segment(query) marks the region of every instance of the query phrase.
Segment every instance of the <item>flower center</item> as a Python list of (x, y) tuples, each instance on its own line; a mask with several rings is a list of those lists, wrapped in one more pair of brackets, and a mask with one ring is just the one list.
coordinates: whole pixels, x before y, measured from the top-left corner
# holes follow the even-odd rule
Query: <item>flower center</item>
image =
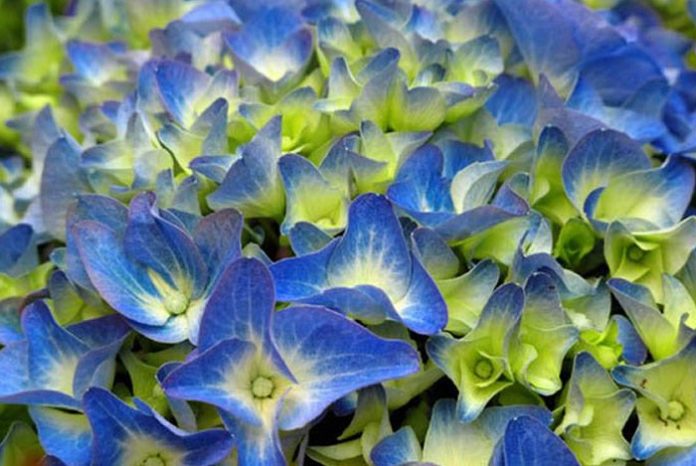
[(474, 368), (474, 372), (476, 376), (480, 378), (485, 380), (489, 379), (492, 375), (494, 371), (493, 365), (489, 360), (485, 359), (481, 359), (477, 361), (477, 362)]
[(252, 383), (251, 389), (252, 393), (255, 398), (269, 398), (272, 394), (274, 390), (274, 384), (272, 380), (266, 377), (262, 376), (258, 376)]
[(645, 256), (645, 252), (641, 248), (636, 245), (633, 245), (629, 247), (628, 252), (628, 257), (631, 261), (635, 262), (639, 261)]
[(157, 455), (151, 455), (141, 462), (141, 466), (166, 466), (166, 463), (159, 454), (155, 454)]
[(685, 409), (682, 403), (675, 400), (673, 400), (668, 403), (668, 407), (667, 416), (669, 420), (674, 421), (678, 421), (682, 419), (685, 413)]
[(182, 293), (176, 290), (169, 290), (164, 297), (164, 307), (170, 314), (177, 315), (184, 313), (188, 309), (189, 303), (189, 299)]

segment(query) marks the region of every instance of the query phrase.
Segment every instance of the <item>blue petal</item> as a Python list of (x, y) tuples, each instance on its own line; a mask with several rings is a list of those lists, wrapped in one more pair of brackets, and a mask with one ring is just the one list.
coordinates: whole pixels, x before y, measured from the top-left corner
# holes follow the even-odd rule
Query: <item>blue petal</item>
[(113, 382), (116, 365), (115, 359), (126, 336), (125, 333), (121, 339), (99, 348), (92, 350), (81, 358), (76, 368), (73, 384), (73, 390), (75, 398), (80, 399), (89, 387), (97, 387), (110, 388)]
[(578, 141), (591, 132), (599, 129), (606, 128), (606, 125), (597, 120), (578, 111), (567, 107), (564, 102), (557, 94), (545, 75), (541, 75), (539, 81), (539, 87), (538, 91), (540, 102), (540, 106), (536, 126), (541, 127), (551, 126), (559, 128), (567, 139), (569, 147), (573, 147)]
[(488, 205), (475, 208), (466, 212), (459, 214), (447, 221), (438, 225), (434, 229), (447, 241), (454, 241), (461, 240), (506, 221), (520, 216), (495, 206)]
[(195, 106), (196, 100), (202, 96), (211, 81), (209, 76), (193, 67), (182, 62), (166, 60), (158, 63), (155, 74), (158, 88), (164, 107), (180, 125), (186, 128), (190, 127), (197, 117)]
[(409, 288), (405, 296), (393, 304), (403, 323), (411, 330), (420, 334), (431, 335), (443, 329), (448, 319), (447, 306), (434, 281), (417, 258), (412, 257), (412, 271)]
[(504, 435), (497, 447), (491, 463), (492, 466), (580, 466), (570, 450), (561, 439), (540, 422), (530, 417), (522, 416), (509, 422)]
[(661, 451), (649, 458), (648, 464), (651, 466), (678, 466), (696, 464), (696, 446), (693, 446), (685, 448), (672, 448)]
[(380, 323), (387, 319), (400, 320), (399, 315), (388, 297), (381, 289), (368, 285), (361, 285), (353, 288), (340, 287), (327, 289), (321, 293), (296, 301), (297, 303), (320, 305), (352, 317), (357, 318), (367, 323)]
[(377, 445), (375, 445), (370, 453), (370, 458), (375, 466), (400, 466), (407, 463), (417, 463), (421, 458), (421, 450), (419, 442), (413, 430), (410, 426), (406, 426), (381, 440)]
[(569, 91), (576, 75), (578, 65), (597, 51), (607, 54), (624, 44), (623, 38), (611, 28), (607, 27), (600, 16), (592, 14), (589, 9), (568, 0), (561, 0), (551, 3), (544, 0), (495, 0), (495, 4), (499, 7), (526, 62), (531, 69), (533, 76), (544, 74), (550, 78), (554, 84), (565, 92)]
[(348, 226), (345, 233), (336, 246), (329, 260), (327, 271), (330, 283), (334, 286), (372, 285), (381, 288), (395, 301), (406, 295), (409, 286), (411, 271), (411, 257), (399, 222), (389, 202), (385, 197), (373, 194), (366, 194), (354, 200), (350, 207)]
[(436, 286), (421, 264), (414, 258), (409, 250), (400, 224), (387, 200), (382, 195), (366, 194), (355, 200), (350, 208), (348, 227), (342, 238), (332, 242), (319, 252), (278, 262), (271, 267), (279, 299), (326, 305), (342, 312), (370, 320), (383, 316), (402, 321), (416, 332), (430, 334), (440, 329), (446, 321), (446, 306)]
[(170, 315), (160, 302), (160, 296), (151, 281), (145, 269), (129, 261), (114, 231), (103, 225), (92, 221), (84, 221), (75, 226), (73, 232), (83, 263), (91, 281), (103, 299), (129, 319), (149, 325), (162, 325), (169, 319)]
[(302, 20), (293, 9), (286, 7), (275, 7), (256, 12), (244, 25), (240, 31), (226, 35), (225, 40), (233, 55), (236, 66), (249, 81), (256, 84), (267, 82), (277, 82), (300, 71), (308, 61), (312, 52), (312, 33), (307, 29), (303, 28)]
[(28, 342), (28, 371), (30, 379), (35, 386), (62, 391), (69, 394), (73, 394), (73, 379), (74, 373), (69, 372), (75, 370), (79, 360), (89, 349), (86, 345), (70, 333), (58, 325), (52, 316), (49, 309), (43, 302), (39, 301), (31, 305), (24, 310), (22, 318), (22, 326)]
[(56, 238), (65, 239), (66, 218), (69, 206), (73, 201), (76, 194), (92, 191), (80, 169), (80, 149), (76, 142), (66, 136), (55, 142), (48, 151), (42, 174), (40, 192), (40, 201), (44, 224), (48, 232)]
[(328, 262), (336, 247), (338, 240), (334, 240), (318, 251), (299, 257), (283, 259), (271, 265), (270, 269), (274, 279), (276, 295), (278, 300), (288, 302), (299, 300), (318, 294), (330, 287), (327, 274)]
[(327, 233), (310, 223), (306, 222), (298, 222), (292, 227), (288, 233), (288, 237), (293, 251), (297, 256), (303, 256), (320, 250), (329, 244), (333, 238)]
[(440, 148), (444, 157), (443, 174), (446, 178), (451, 179), (460, 171), (471, 164), (477, 162), (484, 162), (496, 160), (490, 144), (486, 143), (483, 147), (468, 143), (464, 143), (458, 140), (452, 139), (445, 139), (436, 143)]
[(92, 349), (102, 347), (120, 341), (129, 333), (130, 329), (123, 318), (118, 315), (115, 314), (106, 316), (82, 321), (78, 323), (71, 325), (67, 328), (69, 332), (78, 338)]
[(20, 341), (24, 339), (21, 327), (21, 316), (18, 310), (20, 304), (18, 299), (5, 299), (0, 301), (0, 344), (6, 346)]
[(435, 231), (425, 228), (418, 228), (412, 232), (411, 237), (415, 247), (416, 253), (419, 259), (431, 276), (436, 279), (444, 279), (454, 277), (459, 270), (460, 265), (459, 260), (453, 251)]
[(152, 269), (168, 281), (169, 285), (176, 289), (186, 286), (193, 289), (180, 290), (193, 299), (200, 297), (208, 280), (205, 264), (191, 237), (174, 224), (162, 218), (158, 213), (155, 204), (155, 195), (151, 193), (141, 193), (130, 202), (129, 217), (124, 237), (124, 250), (128, 257)]
[(121, 52), (125, 50), (122, 44), (97, 44), (75, 40), (71, 40), (66, 45), (66, 51), (74, 67), (77, 74), (95, 84), (102, 84), (111, 78), (111, 72), (115, 67), (115, 52)]
[(188, 167), (195, 172), (199, 173), (217, 183), (222, 183), (227, 172), (235, 160), (227, 155), (210, 155), (208, 156), (200, 156), (191, 161)]
[(212, 26), (222, 21), (224, 25), (232, 26), (237, 26), (241, 24), (241, 21), (232, 7), (225, 1), (210, 1), (196, 6), (181, 17), (180, 20), (186, 23), (194, 23), (198, 25), (205, 26), (205, 29), (217, 29)]
[(618, 335), (617, 339), (621, 345), (622, 349), (622, 359), (632, 365), (640, 365), (644, 363), (647, 357), (647, 349), (636, 330), (627, 318), (621, 315), (617, 315), (612, 318), (616, 321), (618, 328)]
[(214, 283), (221, 272), (232, 262), (241, 256), (241, 235), (244, 224), (242, 216), (236, 211), (232, 209), (225, 209), (205, 216), (197, 225), (193, 233), (195, 243), (209, 272), (209, 282)]
[(247, 218), (264, 217), (281, 218), (284, 213), (285, 205), (285, 198), (277, 163), (281, 153), (281, 117), (274, 117), (260, 130), (250, 142), (241, 148), (241, 157), (231, 166), (219, 188), (207, 197), (209, 205), (216, 210), (228, 207), (236, 208)]
[(233, 442), (231, 436), (223, 430), (213, 429), (191, 434), (179, 430), (157, 417), (129, 407), (106, 390), (94, 388), (85, 393), (84, 407), (92, 429), (94, 437), (92, 450), (94, 466), (109, 466), (145, 462), (147, 458), (161, 455), (165, 459), (167, 454), (182, 454), (181, 464), (188, 466), (211, 466), (223, 460), (231, 451)]
[(79, 254), (73, 230), (74, 225), (84, 220), (92, 220), (103, 224), (116, 232), (122, 234), (127, 223), (128, 210), (126, 206), (107, 196), (89, 194), (79, 196), (76, 203), (69, 213), (66, 230), (67, 264), (67, 274), (71, 280), (88, 289), (92, 287)]
[(34, 268), (38, 264), (34, 244), (34, 232), (31, 226), (24, 224), (18, 224), (1, 233), (0, 236), (0, 250), (4, 251), (0, 257), (0, 274), (12, 276), (20, 276)]
[(257, 466), (285, 466), (287, 462), (281, 449), (281, 445), (277, 429), (266, 429), (254, 426), (236, 419), (221, 410), (220, 416), (228, 430), (233, 434), (237, 446), (236, 455), (240, 465)]
[(426, 145), (413, 152), (400, 168), (394, 183), (388, 188), (387, 195), (395, 204), (404, 209), (418, 220), (431, 226), (452, 215), (418, 215), (422, 213), (434, 214), (435, 213), (452, 214), (454, 210), (449, 190), (449, 184), (442, 176), (444, 159), (442, 153), (435, 145)]
[(274, 289), (272, 276), (265, 265), (256, 259), (241, 258), (228, 266), (219, 279), (215, 289), (209, 299), (201, 323), (199, 346), (203, 351), (222, 341), (234, 338), (262, 345), (268, 341), (271, 317), (274, 311), (275, 303)]
[[(663, 72), (660, 67), (650, 56), (647, 52), (633, 45), (622, 49), (615, 53), (597, 57), (582, 64), (580, 76), (585, 83), (601, 96), (603, 102), (612, 106), (617, 106), (632, 98), (637, 90), (641, 89), (645, 84), (654, 80), (664, 80)], [(569, 106), (572, 106), (573, 95), (569, 99)], [(622, 79), (615, 79), (619, 74)]]
[(162, 343), (179, 343), (187, 339), (196, 345), (202, 309), (199, 304), (187, 310), (184, 314), (173, 315), (163, 324), (154, 326), (140, 323), (135, 321), (129, 321), (129, 323), (134, 330), (139, 333), (154, 341)]
[[(17, 395), (22, 393), (31, 389), (28, 372), (28, 346), (26, 341), (20, 341), (4, 347), (0, 352), (0, 369), (3, 375), (3, 383), (0, 387), (0, 399), (7, 403), (14, 398), (18, 398)], [(17, 402), (23, 402), (20, 398)]]
[(85, 466), (90, 464), (91, 454), (92, 433), (86, 417), (82, 414), (66, 412), (52, 408), (30, 407), (30, 414), (36, 426), (41, 444), (47, 454), (54, 456), (69, 465)]
[(644, 170), (650, 168), (650, 162), (639, 145), (623, 134), (615, 131), (605, 130), (598, 130), (590, 133), (577, 143), (567, 156), (562, 168), (562, 176), (567, 195), (579, 211), (583, 211), (588, 196), (597, 189), (606, 186), (612, 177), (635, 170)]
[(277, 313), (273, 323), (273, 335), (279, 351), (288, 367), (298, 381), (298, 385), (289, 391), (279, 418), (279, 428), (286, 430), (301, 428), (322, 413), (329, 405), (352, 391), (387, 380), (404, 377), (418, 371), (420, 364), (418, 355), (407, 342), (388, 340), (377, 337), (361, 326), (336, 313), (317, 307), (292, 307)]
[[(173, 416), (179, 426), (184, 430), (193, 431), (197, 430), (197, 424), (196, 415), (188, 402), (167, 395), (167, 400)], [(162, 386), (167, 376), (175, 369), (182, 364), (178, 362), (169, 362), (162, 365), (157, 371), (156, 376), (158, 383)]]
[(537, 99), (536, 92), (532, 84), (528, 80), (507, 75), (501, 75), (494, 81), (498, 86), (496, 90), (486, 102), (485, 107), (495, 118), (499, 125), (513, 124), (531, 127), (535, 121), (537, 109)]

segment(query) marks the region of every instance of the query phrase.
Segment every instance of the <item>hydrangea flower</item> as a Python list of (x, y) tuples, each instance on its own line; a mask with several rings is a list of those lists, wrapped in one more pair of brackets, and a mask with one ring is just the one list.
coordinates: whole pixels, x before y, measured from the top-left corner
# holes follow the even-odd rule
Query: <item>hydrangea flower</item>
[(145, 193), (134, 197), (128, 209), (114, 200), (92, 198), (85, 201), (98, 202), (109, 208), (109, 212), (97, 209), (97, 217), (75, 219), (71, 234), (78, 258), (73, 263), (77, 268), (71, 272), (81, 276), (92, 285), (109, 304), (126, 317), (131, 325), (157, 341), (177, 343), (186, 340), (197, 342), (201, 315), (208, 299), (226, 265), (240, 256), (241, 215), (234, 210), (224, 210), (198, 221), (192, 231), (171, 212), (158, 210), (153, 193)]
[(618, 388), (610, 376), (589, 353), (581, 352), (574, 358), (572, 375), (561, 407), (563, 416), (556, 430), (584, 464), (603, 464), (608, 461), (626, 460), (631, 458), (627, 442), (621, 433), (634, 407), (636, 398), (635, 394), (629, 390)]
[(6, 373), (0, 391), (0, 463), (169, 465), (174, 464), (468, 464), (524, 466), (633, 464), (678, 466), (696, 462), (690, 368), (696, 322), (696, 250), (693, 209), (696, 125), (694, 1), (450, 0), (56, 0), (35, 4), (22, 0), (4, 6), (0, 26), (0, 199), (0, 368)]
[(331, 242), (317, 252), (278, 262), (271, 267), (279, 300), (324, 305), (369, 321), (380, 321), (386, 318), (404, 322), (406, 326), (419, 333), (432, 334), (444, 327), (446, 320), (445, 304), (437, 288), (418, 259), (409, 248), (398, 220), (388, 200), (378, 195), (365, 195), (352, 202), (348, 215), (348, 226), (343, 236)]
[(22, 317), (23, 339), (12, 343), (0, 350), (0, 365), (5, 375), (0, 397), (3, 402), (64, 407), (71, 409), (80, 409), (82, 396), (92, 386), (109, 387), (114, 377), (114, 358), (129, 330), (120, 318), (111, 316), (80, 323), (64, 329), (57, 324), (47, 306), (39, 301), (24, 310)]
[[(696, 353), (696, 345), (693, 340), (674, 356), (639, 367), (623, 366), (615, 368), (612, 372), (613, 377), (621, 384), (633, 388), (641, 395), (638, 399), (636, 407), (639, 418), (639, 427), (631, 442), (632, 453), (638, 459), (646, 459), (661, 450), (673, 447), (688, 447), (696, 443), (692, 417), (694, 414), (693, 381), (686, 375)], [(669, 434), (663, 435), (666, 430)]]
[(497, 289), (492, 295), (482, 312), (474, 329), (461, 339), (457, 340), (446, 334), (434, 336), (427, 343), (428, 354), (457, 386), (459, 390), (459, 397), (457, 403), (457, 414), (461, 422), (471, 422), (479, 416), (488, 402), (497, 394), (514, 383), (515, 378), (512, 367), (512, 342), (519, 334), (520, 320), (524, 303), (524, 292), (515, 284), (507, 284)]
[[(205, 311), (201, 326), (201, 337), (197, 355), (171, 372), (164, 381), (164, 389), (170, 396), (206, 402), (218, 407), (225, 423), (237, 439), (238, 457), (241, 464), (285, 464), (278, 437), (279, 430), (300, 429), (319, 415), (333, 402), (354, 390), (388, 379), (405, 376), (418, 370), (417, 356), (407, 343), (381, 339), (341, 316), (322, 307), (310, 306), (289, 307), (276, 314), (272, 278), (266, 267), (256, 259), (239, 259), (227, 268)], [(330, 340), (322, 339), (325, 334), (333, 335)]]
[(135, 409), (128, 406), (106, 390), (94, 388), (85, 393), (85, 410), (94, 435), (92, 446), (94, 459), (93, 464), (149, 464), (212, 465), (217, 464), (227, 456), (233, 444), (233, 440), (229, 433), (221, 429), (214, 429), (193, 433), (182, 431), (161, 418), (146, 405), (137, 401)]
[[(552, 440), (554, 436), (544, 425), (550, 423), (550, 413), (543, 408), (531, 406), (527, 407), (519, 406), (494, 407), (486, 409), (479, 418), (468, 424), (461, 423), (456, 412), (456, 404), (454, 400), (440, 400), (435, 405), (422, 448), (415, 433), (410, 427), (406, 427), (383, 439), (372, 451), (371, 458), (376, 466), (393, 466), (413, 462), (418, 462), (445, 466), (461, 464), (464, 460), (468, 464), (476, 465), (499, 464), (518, 464), (513, 456), (515, 451), (520, 449), (508, 444), (519, 441), (519, 435), (529, 431), (523, 427), (517, 434), (515, 423), (524, 423), (531, 422), (537, 429), (536, 422), (541, 427), (538, 432), (545, 432), (533, 440), (535, 442), (543, 440), (548, 454), (553, 455), (558, 464), (577, 464), (558, 439)], [(531, 452), (528, 443), (525, 448), (531, 458), (538, 454)]]

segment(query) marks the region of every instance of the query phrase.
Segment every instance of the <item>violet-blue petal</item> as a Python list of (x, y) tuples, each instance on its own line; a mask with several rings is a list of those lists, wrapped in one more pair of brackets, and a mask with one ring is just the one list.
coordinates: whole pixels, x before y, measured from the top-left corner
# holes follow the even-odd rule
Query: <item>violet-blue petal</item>
[(215, 288), (209, 299), (202, 318), (199, 340), (199, 347), (204, 350), (224, 340), (234, 338), (258, 344), (265, 344), (269, 336), (270, 324), (275, 304), (275, 295), (273, 279), (267, 267), (256, 259), (241, 258), (229, 265), (221, 275)]
[(214, 283), (221, 272), (233, 261), (241, 257), (241, 236), (244, 225), (243, 219), (240, 213), (232, 209), (223, 209), (223, 210), (207, 215), (197, 224), (193, 233), (194, 241), (208, 270), (209, 282)]
[(333, 402), (353, 391), (383, 381), (404, 377), (418, 371), (420, 358), (408, 343), (394, 340), (386, 340), (376, 336), (361, 326), (332, 311), (317, 307), (298, 307), (289, 308), (279, 312), (273, 322), (273, 335), (279, 352), (298, 383), (287, 395), (279, 420), (279, 428), (289, 430), (302, 427), (319, 415)]
[(330, 235), (314, 225), (308, 222), (297, 222), (288, 232), (288, 238), (293, 251), (297, 256), (301, 256), (316, 252), (325, 247), (333, 239)]
[(80, 413), (73, 413), (46, 407), (30, 407), (29, 412), (36, 426), (41, 444), (47, 454), (52, 455), (68, 465), (81, 466), (89, 466), (91, 459), (91, 453), (92, 433), (86, 417)]
[(92, 388), (84, 396), (84, 408), (92, 428), (94, 438), (92, 448), (94, 466), (114, 466), (145, 462), (150, 458), (159, 458), (170, 461), (177, 461), (186, 466), (211, 466), (221, 461), (230, 453), (233, 443), (231, 436), (221, 429), (212, 429), (194, 433), (187, 433), (176, 428), (161, 419), (130, 407), (107, 391), (99, 388)]
[(536, 419), (526, 416), (520, 416), (519, 418), (513, 419), (508, 423), (503, 437), (497, 446), (491, 462), (491, 466), (579, 466), (579, 463), (565, 443), (546, 426)]
[(115, 232), (102, 224), (91, 221), (83, 221), (74, 227), (74, 234), (82, 260), (91, 282), (99, 292), (103, 299), (129, 319), (148, 325), (162, 325), (168, 320), (170, 315), (160, 303), (160, 296), (144, 268), (129, 261)]
[(184, 231), (176, 225), (160, 217), (155, 206), (155, 195), (151, 193), (141, 193), (130, 202), (129, 217), (124, 237), (124, 250), (128, 257), (153, 270), (165, 279), (173, 288), (187, 284), (190, 288), (191, 298), (199, 298), (207, 283), (207, 269), (199, 252), (191, 237)]

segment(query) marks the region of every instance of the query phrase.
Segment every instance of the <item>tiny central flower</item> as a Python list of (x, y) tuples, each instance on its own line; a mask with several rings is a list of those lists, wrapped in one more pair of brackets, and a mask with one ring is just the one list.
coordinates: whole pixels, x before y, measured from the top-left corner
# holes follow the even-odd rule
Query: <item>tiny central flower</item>
[(176, 290), (169, 290), (164, 297), (164, 307), (170, 314), (177, 315), (184, 313), (188, 309), (189, 305), (189, 299), (182, 293)]
[(255, 398), (269, 398), (272, 394), (275, 388), (274, 384), (272, 380), (266, 377), (262, 376), (258, 376), (252, 383), (252, 388), (251, 386), (252, 393)]
[(667, 416), (669, 420), (674, 421), (678, 421), (682, 419), (685, 413), (685, 409), (684, 405), (680, 402), (675, 400), (673, 400), (668, 403), (668, 407)]
[(474, 368), (474, 372), (476, 376), (480, 378), (485, 380), (489, 379), (492, 375), (494, 371), (494, 367), (490, 361), (486, 359), (481, 359), (477, 361), (477, 362)]
[(635, 262), (639, 261), (645, 256), (645, 252), (641, 248), (636, 245), (633, 245), (629, 247), (628, 252), (628, 257), (631, 261)]
[(159, 454), (155, 454), (157, 455), (152, 455), (147, 457), (146, 459), (141, 462), (141, 466), (166, 466), (166, 463)]

